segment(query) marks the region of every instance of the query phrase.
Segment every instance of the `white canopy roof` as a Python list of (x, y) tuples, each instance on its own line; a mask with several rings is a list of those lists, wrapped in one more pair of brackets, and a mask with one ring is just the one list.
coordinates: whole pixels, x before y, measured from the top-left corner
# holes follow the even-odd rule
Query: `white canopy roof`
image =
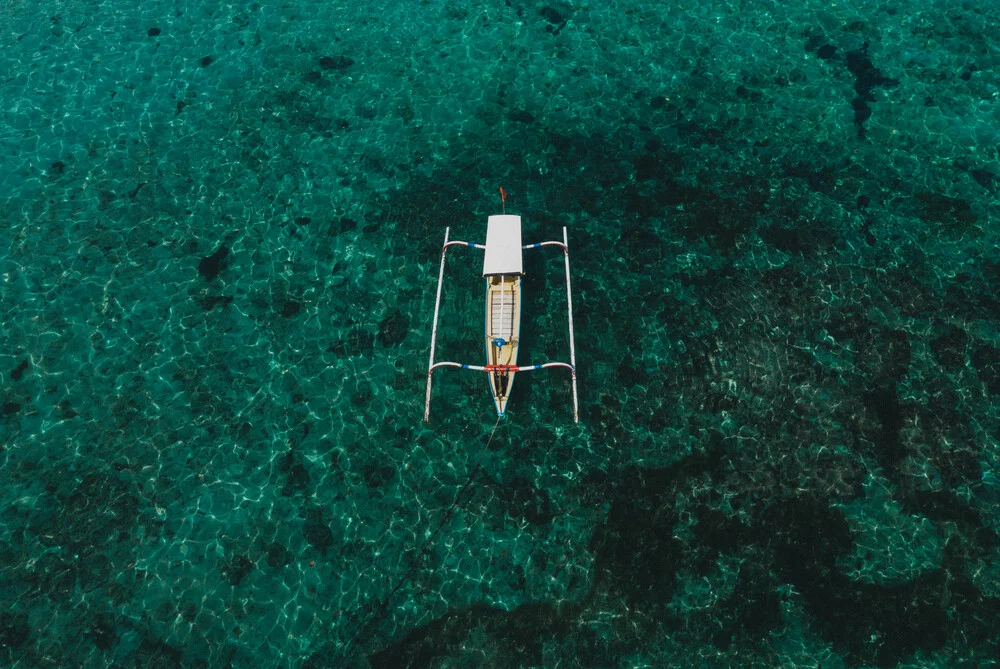
[(491, 215), (488, 220), (488, 225), (484, 263), (483, 275), (506, 274), (523, 274), (522, 264), (521, 217), (517, 215)]

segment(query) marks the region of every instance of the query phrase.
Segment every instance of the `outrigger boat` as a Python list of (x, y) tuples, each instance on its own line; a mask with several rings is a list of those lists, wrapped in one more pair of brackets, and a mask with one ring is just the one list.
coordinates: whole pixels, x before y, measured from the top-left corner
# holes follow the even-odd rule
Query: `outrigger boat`
[[(488, 377), (491, 391), (498, 416), (504, 417), (516, 373), (549, 368), (567, 368), (571, 371), (574, 421), (578, 423), (578, 403), (567, 229), (563, 227), (563, 241), (550, 241), (521, 245), (521, 216), (504, 214), (488, 216), (486, 244), (449, 240), (450, 228), (446, 228), (435, 304), (426, 392), (424, 420), (429, 422), (433, 372), (437, 369), (446, 366), (485, 372)], [(522, 262), (522, 250), (558, 245), (563, 249), (566, 273), (570, 355), (570, 362), (548, 362), (532, 365), (517, 365), (520, 330)], [(465, 246), (485, 251), (483, 274), (486, 280), (485, 336), (486, 364), (481, 366), (452, 362), (434, 362), (437, 328), (447, 250), (453, 246)], [(506, 194), (501, 187), (501, 200), (505, 204)]]

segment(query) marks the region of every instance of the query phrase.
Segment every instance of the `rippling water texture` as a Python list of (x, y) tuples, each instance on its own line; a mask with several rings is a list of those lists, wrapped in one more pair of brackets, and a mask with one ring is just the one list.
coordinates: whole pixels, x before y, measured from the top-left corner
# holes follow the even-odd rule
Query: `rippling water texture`
[[(575, 1), (267, 2), (2, 0), (0, 19), (0, 661), (5, 667), (552, 667), (995, 666), (1000, 625), (1000, 253), (998, 245), (1000, 23), (988, 2)], [(508, 191), (507, 211), (523, 214), (525, 242), (570, 237), (582, 421), (574, 425), (566, 371), (523, 373), (479, 469), (475, 468), (496, 420), (484, 377), (448, 368), (436, 374), (431, 424), (421, 422), (437, 270), (446, 225), (454, 238), (483, 242), (487, 215), (499, 212), (499, 186)], [(568, 359), (565, 281), (558, 249), (526, 251), (521, 362)], [(436, 358), (482, 365), (483, 287), (480, 250), (450, 250)]]

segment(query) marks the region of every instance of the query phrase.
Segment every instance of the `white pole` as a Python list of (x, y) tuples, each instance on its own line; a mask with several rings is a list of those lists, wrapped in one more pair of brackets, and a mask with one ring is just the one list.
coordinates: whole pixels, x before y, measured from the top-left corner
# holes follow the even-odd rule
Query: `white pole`
[(429, 418), (432, 387), (432, 379), (436, 341), (436, 334), (445, 265), (445, 261), (450, 228), (446, 226), (444, 245), (442, 249), (441, 260), (435, 305), (429, 361), (429, 368), (427, 380), (425, 406), (424, 421), (429, 423)]
[(572, 367), (572, 382), (574, 413), (574, 422), (579, 422), (578, 411), (578, 399), (574, 335), (572, 305), (568, 243), (567, 227), (563, 227), (564, 247), (564, 253), (567, 287), (567, 303), (569, 327), (570, 353), (570, 360)]

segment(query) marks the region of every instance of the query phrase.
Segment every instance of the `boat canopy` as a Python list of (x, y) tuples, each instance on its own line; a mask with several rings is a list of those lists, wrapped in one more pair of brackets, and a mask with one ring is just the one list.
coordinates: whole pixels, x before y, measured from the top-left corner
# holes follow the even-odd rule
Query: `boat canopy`
[(488, 224), (483, 272), (484, 276), (503, 274), (522, 274), (521, 216), (516, 215), (491, 215), (488, 219)]

